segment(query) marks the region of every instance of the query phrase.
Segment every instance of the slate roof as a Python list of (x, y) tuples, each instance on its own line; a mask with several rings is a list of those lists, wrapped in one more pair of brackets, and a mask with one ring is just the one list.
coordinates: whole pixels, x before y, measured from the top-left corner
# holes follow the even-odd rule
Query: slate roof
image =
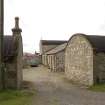
[(42, 45), (58, 45), (68, 42), (66, 40), (41, 40)]
[(15, 55), (15, 52), (14, 47), (15, 47), (14, 43), (13, 36), (4, 36), (3, 45), (3, 59), (5, 62), (8, 61), (12, 60)]
[(46, 54), (54, 54), (63, 50), (64, 50), (67, 44), (68, 43), (64, 43), (64, 44), (59, 45), (53, 49), (47, 52)]
[(105, 36), (91, 35), (86, 35), (86, 37), (90, 42), (92, 44), (93, 48), (96, 52), (105, 52)]

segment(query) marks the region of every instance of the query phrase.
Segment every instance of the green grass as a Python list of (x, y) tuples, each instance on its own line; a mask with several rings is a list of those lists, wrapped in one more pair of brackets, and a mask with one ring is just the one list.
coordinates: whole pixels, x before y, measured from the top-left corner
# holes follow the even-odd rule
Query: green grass
[(98, 92), (105, 92), (105, 84), (97, 84), (95, 85), (94, 85), (90, 87), (89, 86), (89, 90), (95, 91)]
[(0, 105), (31, 105), (32, 98), (34, 94), (34, 92), (25, 91), (19, 90), (21, 91), (17, 90), (6, 90), (4, 91), (0, 91)]

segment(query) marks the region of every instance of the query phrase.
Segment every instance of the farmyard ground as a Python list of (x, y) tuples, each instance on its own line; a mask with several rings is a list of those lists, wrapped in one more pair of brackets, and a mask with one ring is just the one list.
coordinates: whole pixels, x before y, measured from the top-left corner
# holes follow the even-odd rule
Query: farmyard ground
[(37, 91), (37, 95), (35, 95), (33, 101), (33, 105), (105, 105), (105, 93), (101, 92), (93, 92), (88, 90), (84, 87), (73, 85), (67, 80), (66, 79), (64, 73), (53, 73), (49, 71), (50, 70), (45, 67), (42, 66), (33, 68), (27, 69), (25, 69), (23, 75), (24, 73), (24, 80), (32, 82), (32, 88), (36, 90)]

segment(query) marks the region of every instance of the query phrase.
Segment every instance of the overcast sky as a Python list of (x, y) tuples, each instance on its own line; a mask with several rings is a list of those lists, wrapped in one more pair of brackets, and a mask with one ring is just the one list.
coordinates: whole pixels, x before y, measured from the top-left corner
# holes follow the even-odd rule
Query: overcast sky
[(53, 40), (51, 39), (58, 40), (68, 40), (72, 34), (77, 33), (83, 33), (93, 35), (91, 34), (98, 35), (105, 35), (105, 0), (4, 0), (5, 2), (5, 35), (10, 35), (12, 34), (11, 29), (12, 28), (14, 27), (14, 18), (15, 16), (19, 16), (20, 18), (20, 27), (21, 27), (23, 31), (22, 33), (24, 49), (25, 52), (30, 52), (34, 53), (36, 51), (34, 50), (39, 51), (39, 43), (40, 39), (48, 39)]

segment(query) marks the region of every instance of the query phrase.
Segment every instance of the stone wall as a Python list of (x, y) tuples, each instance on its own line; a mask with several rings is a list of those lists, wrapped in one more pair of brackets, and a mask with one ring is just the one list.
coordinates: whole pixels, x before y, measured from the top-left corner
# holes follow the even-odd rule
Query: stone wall
[[(13, 35), (14, 39), (16, 38), (15, 42), (16, 40), (17, 42), (16, 43), (17, 45), (15, 46), (17, 46), (15, 50), (16, 54), (13, 59), (8, 61), (9, 62), (5, 62), (5, 74), (4, 78), (5, 84), (5, 88), (9, 88), (20, 89), (22, 86), (23, 79), (23, 75), (22, 71), (23, 65), (22, 66), (23, 62), (23, 48), (22, 39), (21, 35), (16, 35), (18, 36), (14, 36)], [(18, 40), (16, 39), (18, 38)]]
[(48, 65), (47, 66), (50, 70), (51, 68), (51, 55), (47, 55)]
[(65, 51), (64, 50), (59, 52), (56, 54), (56, 69), (55, 67), (56, 71), (60, 72), (64, 72), (65, 70), (64, 71), (65, 67)]
[(5, 72), (4, 75), (5, 73), (4, 77), (5, 85), (4, 83), (6, 89), (7, 88), (17, 88), (17, 73), (16, 69), (17, 71), (16, 66), (16, 61), (13, 60), (13, 61), (5, 63), (5, 69), (4, 67)]
[(95, 54), (94, 55), (94, 83), (105, 83), (105, 53), (97, 53)]
[(56, 70), (55, 69), (55, 55), (53, 54), (49, 55), (48, 56), (48, 68), (52, 71)]
[(93, 83), (93, 51), (91, 45), (86, 38), (81, 35), (77, 35), (75, 36), (74, 36), (70, 39), (66, 48), (65, 55), (65, 72), (68, 79), (72, 81), (76, 82), (80, 84), (88, 85), (92, 85)]
[(65, 54), (64, 50), (62, 51), (61, 51), (55, 54), (49, 54), (48, 57), (48, 67), (49, 67), (51, 71), (56, 72), (62, 72), (63, 71), (64, 72), (65, 67), (64, 69), (65, 65), (65, 55), (63, 54)]

